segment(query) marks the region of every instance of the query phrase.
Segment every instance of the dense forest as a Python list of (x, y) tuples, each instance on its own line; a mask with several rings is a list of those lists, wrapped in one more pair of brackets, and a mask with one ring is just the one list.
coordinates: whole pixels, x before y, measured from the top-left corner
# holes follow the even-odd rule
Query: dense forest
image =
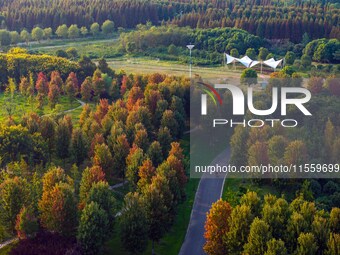
[(38, 25), (44, 28), (50, 27), (55, 30), (60, 24), (84, 26), (89, 28), (91, 24), (95, 22), (102, 23), (108, 19), (112, 20), (117, 27), (133, 28), (138, 24), (149, 21), (158, 26), (163, 22), (169, 22), (182, 26), (188, 26), (202, 28), (225, 27), (234, 27), (241, 28), (259, 36), (271, 39), (289, 39), (294, 42), (300, 42), (305, 31), (312, 38), (319, 38), (324, 37), (339, 38), (339, 9), (329, 1), (303, 1), (287, 3), (283, 1), (205, 1), (198, 2), (184, 1), (151, 1), (83, 1), (79, 2), (75, 0), (63, 1), (56, 0), (47, 2), (39, 0), (29, 1), (12, 1), (6, 0), (0, 3), (0, 21), (3, 28), (20, 31), (25, 28), (30, 30)]
[[(184, 201), (186, 196), (184, 188), (187, 180), (187, 160), (178, 141), (182, 137), (188, 113), (189, 80), (181, 77), (172, 77), (156, 73), (148, 75), (128, 75), (123, 72), (115, 73), (102, 58), (96, 66), (91, 60), (82, 58), (78, 63), (59, 58), (31, 55), (17, 50), (15, 58), (28, 61), (22, 73), (11, 72), (4, 89), (6, 115), (0, 127), (0, 148), (1, 160), (0, 183), (0, 241), (16, 234), (22, 241), (12, 250), (13, 254), (64, 254), (71, 251), (75, 254), (98, 254), (105, 242), (111, 238), (115, 230), (114, 225), (118, 223), (123, 246), (131, 253), (140, 252), (146, 248), (148, 240), (157, 241), (169, 230), (174, 221), (177, 206)], [(79, 116), (60, 114), (43, 115), (38, 111), (47, 105), (54, 109), (62, 97), (67, 97), (71, 103), (80, 97), (85, 103)], [(109, 185), (120, 180), (128, 180), (130, 193), (120, 199), (120, 207)], [(17, 119), (13, 118), (18, 100), (23, 100), (32, 111)], [(54, 60), (65, 61), (77, 68), (75, 72), (53, 64)], [(20, 70), (20, 61), (14, 61), (10, 66), (15, 70)], [(28, 68), (33, 62), (42, 72)], [(121, 207), (119, 221), (114, 217)], [(9, 59), (14, 56), (3, 55)]]

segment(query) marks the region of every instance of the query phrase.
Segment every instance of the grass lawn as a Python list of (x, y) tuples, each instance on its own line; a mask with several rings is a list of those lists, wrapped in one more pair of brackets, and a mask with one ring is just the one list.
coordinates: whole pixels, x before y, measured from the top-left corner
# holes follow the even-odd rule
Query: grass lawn
[[(18, 93), (16, 93), (13, 99), (13, 107), (12, 105), (13, 113), (13, 119), (19, 122), (24, 114), (32, 112), (36, 112), (39, 115), (57, 114), (67, 110), (69, 110), (80, 106), (80, 103), (74, 99), (71, 103), (68, 97), (62, 95), (59, 101), (60, 102), (56, 105), (55, 109), (51, 109), (47, 102), (41, 110), (37, 108), (37, 102), (29, 103), (25, 97)], [(6, 109), (9, 105), (8, 100), (9, 96), (5, 95), (4, 93), (0, 93), (0, 121), (4, 121), (8, 117), (8, 113)], [(82, 109), (80, 107), (74, 111), (68, 113), (76, 119), (79, 119), (79, 115)]]
[(286, 188), (284, 193), (282, 193), (276, 188), (274, 184), (269, 182), (269, 180), (264, 184), (258, 183), (257, 180), (252, 179), (230, 178), (226, 178), (224, 186), (224, 190), (222, 196), (223, 200), (228, 201), (233, 207), (239, 204), (240, 199), (245, 192), (249, 191), (253, 191), (257, 192), (262, 199), (266, 194), (272, 194), (278, 196), (276, 197), (281, 197), (282, 195), (289, 201), (295, 198), (295, 193), (296, 185), (294, 188), (294, 183), (287, 183), (287, 187), (292, 187), (290, 188)]

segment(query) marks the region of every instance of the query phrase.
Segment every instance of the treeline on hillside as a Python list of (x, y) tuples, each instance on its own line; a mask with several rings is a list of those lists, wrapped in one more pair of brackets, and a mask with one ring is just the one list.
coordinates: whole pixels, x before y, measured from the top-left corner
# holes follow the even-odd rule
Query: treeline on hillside
[(209, 255), (229, 254), (232, 255), (247, 254), (256, 255), (281, 255), (294, 254), (298, 255), (315, 254), (323, 254), (334, 255), (338, 254), (340, 238), (340, 211), (339, 207), (332, 208), (330, 212), (318, 209), (313, 201), (312, 197), (308, 195), (308, 188), (307, 192), (301, 191), (293, 201), (289, 202), (283, 197), (277, 197), (271, 194), (265, 195), (263, 201), (256, 192), (248, 192), (241, 197), (239, 204), (233, 207), (226, 201), (220, 200), (213, 204), (207, 216), (205, 227), (205, 235), (206, 242), (204, 246), (204, 251)]
[(40, 43), (42, 39), (49, 40), (53, 38), (74, 39), (88, 36), (89, 35), (98, 37), (102, 35), (106, 36), (110, 35), (115, 31), (115, 27), (114, 23), (110, 20), (106, 20), (100, 25), (99, 23), (95, 22), (90, 25), (89, 28), (83, 26), (79, 28), (77, 24), (73, 24), (68, 27), (66, 24), (59, 25), (54, 31), (51, 27), (41, 28), (39, 26), (35, 26), (30, 32), (26, 29), (23, 29), (20, 34), (16, 31), (9, 31), (5, 29), (0, 29), (0, 46), (4, 46), (15, 45), (21, 42), (24, 42), (28, 45), (30, 41), (36, 41)]
[[(120, 236), (123, 246), (131, 253), (140, 252), (147, 248), (148, 240), (157, 241), (169, 230), (174, 221), (178, 204), (184, 202), (187, 164), (178, 140), (182, 137), (189, 108), (189, 91), (190, 83), (188, 79), (157, 74), (137, 75), (115, 74), (111, 69), (106, 70), (114, 81), (107, 90), (116, 89), (116, 100), (112, 103), (96, 94), (86, 100), (99, 102), (96, 106), (85, 105), (77, 121), (68, 116), (40, 116), (34, 112), (26, 115), (19, 121), (9, 120), (0, 125), (0, 148), (1, 160), (0, 183), (0, 240), (17, 234), (21, 240), (13, 250), (14, 254), (34, 254), (38, 253), (63, 254), (72, 251), (72, 254), (98, 254), (107, 240), (114, 235), (114, 223), (120, 224)], [(49, 79), (41, 72), (35, 82), (34, 94), (46, 93), (47, 88), (57, 87), (65, 94), (81, 86), (72, 72), (64, 83), (55, 70)], [(126, 196), (118, 221), (115, 216), (118, 211), (118, 204), (108, 183), (114, 180), (128, 180), (131, 193)], [(103, 73), (96, 71), (83, 81), (89, 89), (87, 95), (91, 96), (95, 85), (102, 81)], [(10, 80), (7, 91), (11, 93), (20, 93), (29, 99), (25, 86), (19, 86), (19, 92)], [(27, 78), (23, 77), (21, 85), (27, 84)]]
[[(310, 68), (312, 60), (319, 62), (332, 63), (338, 63), (340, 60), (340, 42), (336, 39), (319, 39), (311, 41), (307, 34), (305, 34), (303, 43), (297, 44), (276, 45), (269, 42), (240, 29), (232, 28), (194, 29), (172, 26), (151, 27), (146, 25), (140, 25), (137, 30), (127, 33), (122, 33), (120, 37), (120, 43), (123, 50), (128, 53), (138, 53), (171, 60), (176, 58), (184, 62), (188, 57), (188, 51), (185, 46), (190, 43), (194, 44), (193, 55), (193, 63), (206, 64), (204, 63), (221, 64), (224, 58), (223, 53), (225, 52), (235, 57), (240, 57), (247, 54), (251, 59), (265, 60), (274, 57), (286, 57), (286, 64), (292, 65), (297, 58), (301, 58), (301, 61), (295, 64), (299, 68)], [(284, 46), (284, 50), (280, 49)]]
[(187, 1), (109, 1), (82, 1), (80, 5), (76, 0), (61, 1), (55, 0), (51, 1), (37, 0), (28, 2), (21, 0), (16, 1), (4, 0), (0, 5), (0, 22), (5, 29), (20, 31), (25, 28), (30, 30), (37, 26), (44, 28), (50, 27), (55, 30), (61, 24), (71, 25), (75, 24), (89, 28), (93, 22), (103, 23), (107, 19), (113, 20), (117, 27), (132, 28), (141, 23), (145, 24), (148, 20), (157, 26), (163, 21), (170, 21), (181, 26), (202, 27), (207, 28), (225, 26), (238, 27), (263, 37), (278, 39), (285, 38), (295, 42), (300, 40), (305, 30), (312, 38), (331, 37), (339, 37), (338, 21), (339, 9), (330, 6), (330, 1), (302, 1), (286, 4), (282, 1), (203, 1), (195, 3)]
[(193, 12), (179, 16), (170, 22), (179, 26), (189, 26), (193, 28), (236, 27), (247, 31), (262, 38), (273, 39), (288, 39), (295, 43), (301, 42), (303, 34), (306, 33), (313, 39), (326, 37), (327, 38), (340, 38), (339, 17), (339, 9), (330, 9), (317, 7), (313, 8), (301, 8), (294, 7), (284, 8), (256, 6), (235, 6), (232, 10), (210, 9), (200, 12)]

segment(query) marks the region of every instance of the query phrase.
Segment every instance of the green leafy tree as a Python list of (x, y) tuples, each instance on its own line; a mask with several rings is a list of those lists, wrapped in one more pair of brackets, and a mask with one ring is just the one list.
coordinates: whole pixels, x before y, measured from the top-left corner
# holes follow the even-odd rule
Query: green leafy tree
[(267, 49), (263, 47), (262, 46), (259, 50), (258, 59), (263, 61), (266, 60), (269, 53), (268, 49)]
[(311, 66), (312, 62), (312, 58), (308, 55), (304, 54), (303, 56), (302, 54), (301, 61), (301, 65), (305, 68), (309, 68)]
[(278, 240), (273, 238), (267, 242), (267, 251), (263, 254), (266, 255), (288, 255), (287, 250), (285, 246), (285, 243), (280, 239)]
[(11, 36), (9, 31), (2, 29), (0, 29), (0, 46), (7, 46), (11, 44)]
[(47, 40), (51, 39), (53, 32), (51, 27), (49, 27), (44, 29), (43, 30), (44, 34), (44, 38), (49, 39)]
[(110, 34), (112, 34), (113, 33), (115, 28), (114, 24), (115, 23), (109, 20), (107, 20), (102, 24), (101, 28), (102, 32), (107, 35)]
[(25, 29), (21, 31), (20, 34), (21, 39), (28, 44), (31, 38), (31, 34)]
[(153, 242), (153, 254), (154, 252), (154, 242), (158, 242), (164, 235), (171, 225), (172, 221), (174, 215), (171, 214), (172, 202), (172, 195), (169, 188), (167, 180), (163, 177), (159, 176), (155, 176), (152, 181), (152, 182), (143, 192), (143, 198), (147, 216), (149, 228), (149, 237)]
[(12, 31), (10, 32), (11, 44), (15, 45), (19, 43), (21, 39), (21, 38), (18, 32), (16, 31)]
[(74, 158), (77, 164), (78, 165), (79, 165), (86, 159), (87, 155), (87, 146), (88, 148), (87, 142), (82, 131), (78, 128), (77, 128), (73, 130), (71, 140), (71, 151)]
[(94, 23), (90, 26), (90, 30), (93, 36), (97, 36), (98, 35), (100, 31), (100, 27), (98, 23), (96, 22)]
[(0, 185), (0, 215), (1, 225), (5, 227), (9, 232), (14, 233), (15, 227), (16, 218), (20, 211), (23, 206), (29, 206), (29, 188), (28, 184), (26, 180), (20, 177), (15, 177), (13, 178), (8, 178), (3, 181)]
[(259, 218), (255, 218), (250, 227), (250, 230), (248, 238), (248, 243), (244, 245), (244, 249), (246, 253), (254, 255), (261, 255), (265, 253), (267, 249), (267, 243), (271, 238), (271, 232), (269, 231), (269, 227), (267, 223)]
[(79, 226), (78, 228), (77, 239), (80, 245), (83, 254), (93, 255), (99, 253), (104, 244), (108, 237), (107, 233), (108, 223), (108, 218), (107, 214), (104, 209), (102, 209), (96, 202), (92, 202), (87, 204), (83, 210), (81, 214)]
[(246, 50), (246, 54), (250, 59), (254, 60), (258, 59), (257, 58), (256, 52), (254, 48), (249, 48)]
[(239, 58), (237, 57), (239, 57), (239, 53), (237, 49), (235, 48), (234, 48), (230, 51), (230, 55), (233, 57)]
[(248, 134), (247, 129), (240, 126), (237, 126), (234, 131), (234, 133), (231, 138), (230, 144), (232, 149), (231, 152), (231, 160), (230, 158), (231, 163), (238, 167), (242, 165), (246, 162), (247, 162), (247, 154), (244, 152), (247, 151), (246, 143), (248, 136)]
[(298, 238), (298, 246), (296, 254), (299, 255), (315, 255), (318, 249), (317, 243), (313, 234), (311, 233), (301, 233), (299, 237)]
[(44, 35), (44, 33), (43, 29), (42, 29), (39, 27), (35, 27), (32, 31), (32, 33), (31, 31), (32, 37), (33, 39), (38, 41), (39, 42), (43, 39)]
[(144, 251), (147, 247), (148, 239), (148, 224), (142, 198), (138, 193), (128, 193), (124, 199), (124, 204), (120, 218), (120, 234), (122, 243), (125, 249), (129, 251), (132, 254), (140, 253)]
[(153, 141), (149, 147), (148, 152), (147, 150), (147, 155), (150, 159), (155, 167), (157, 167), (163, 160), (162, 148), (159, 142), (157, 141)]
[(335, 255), (339, 254), (340, 248), (340, 234), (331, 233), (328, 240), (327, 244), (327, 248), (326, 253), (328, 255)]
[(69, 126), (65, 118), (64, 118), (60, 120), (59, 120), (58, 124), (56, 128), (56, 137), (58, 137), (58, 139), (56, 141), (56, 150), (57, 156), (63, 159), (67, 158), (69, 156), (69, 152), (71, 137)]
[(108, 234), (113, 232), (116, 213), (116, 200), (114, 196), (114, 194), (110, 189), (110, 187), (108, 183), (103, 181), (94, 182), (89, 192), (89, 194), (87, 200), (87, 204), (93, 202), (97, 203), (100, 207), (102, 209), (107, 213), (108, 219), (108, 227), (107, 232)]
[(285, 56), (285, 63), (288, 65), (293, 65), (294, 61), (295, 61), (296, 57), (295, 53), (291, 51), (287, 51), (287, 52)]
[(68, 34), (68, 28), (66, 24), (65, 24), (58, 26), (59, 27), (55, 30), (57, 31), (55, 32), (58, 37), (63, 38), (67, 38)]
[(88, 29), (84, 26), (83, 25), (80, 29), (80, 32), (82, 36), (87, 36), (88, 34)]
[(79, 29), (77, 25), (75, 24), (74, 24), (69, 27), (67, 32), (68, 38), (73, 39), (78, 38), (79, 36)]

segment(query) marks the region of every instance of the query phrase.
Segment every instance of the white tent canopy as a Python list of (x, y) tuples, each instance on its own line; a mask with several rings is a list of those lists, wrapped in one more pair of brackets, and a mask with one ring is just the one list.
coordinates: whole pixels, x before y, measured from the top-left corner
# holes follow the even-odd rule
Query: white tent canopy
[(270, 59), (263, 62), (263, 63), (267, 65), (268, 66), (272, 67), (272, 68), (276, 69), (279, 64), (283, 61), (283, 59), (275, 61), (275, 59), (273, 58)]
[(248, 68), (249, 66), (250, 68), (250, 66), (253, 61), (254, 60), (252, 60), (247, 56), (242, 57), (241, 59), (237, 59), (237, 61), (244, 65), (244, 66)]
[(262, 64), (262, 63), (272, 68), (276, 69), (278, 65), (280, 65), (283, 61), (283, 59), (277, 60), (277, 61), (273, 58), (267, 60), (262, 62), (250, 59), (249, 57), (245, 55), (245, 56), (239, 59), (231, 56), (228, 54), (226, 54), (226, 58), (227, 60), (226, 64), (235, 63), (236, 61), (242, 64), (246, 67), (249, 68), (253, 67), (258, 64)]

